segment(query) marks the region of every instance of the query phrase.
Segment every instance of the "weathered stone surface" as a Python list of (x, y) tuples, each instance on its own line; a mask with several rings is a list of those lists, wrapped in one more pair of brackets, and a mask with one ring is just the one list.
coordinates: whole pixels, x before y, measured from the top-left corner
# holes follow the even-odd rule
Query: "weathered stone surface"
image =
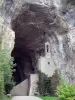
[[(23, 60), (24, 57), (28, 57), (26, 58), (30, 60), (28, 61), (32, 63), (32, 60), (35, 62), (34, 66), (36, 66), (36, 61), (33, 60), (34, 59), (36, 58), (35, 55), (36, 54), (41, 55), (40, 51), (44, 52), (44, 45), (45, 41), (49, 41), (51, 50), (51, 55), (53, 60), (56, 67), (61, 69), (61, 72), (64, 76), (67, 81), (71, 83), (72, 81), (73, 83), (75, 79), (74, 77), (74, 73), (73, 73), (75, 69), (74, 66), (75, 66), (74, 59), (75, 43), (75, 39), (73, 35), (74, 35), (75, 30), (72, 31), (67, 25), (68, 24), (73, 24), (73, 20), (71, 20), (72, 19), (74, 19), (74, 17), (75, 16), (71, 16), (71, 19), (68, 17), (70, 14), (71, 12), (73, 15), (75, 14), (71, 11), (74, 9), (70, 8), (72, 9), (65, 15), (67, 17), (60, 16), (57, 10), (57, 9), (52, 8), (51, 10), (50, 7), (49, 7), (51, 4), (49, 0), (36, 0), (32, 2), (31, 1), (33, 0), (9, 0), (5, 2), (4, 1), (5, 7), (5, 9), (1, 9), (5, 12), (7, 13), (3, 14), (7, 16), (3, 17), (6, 19), (4, 20), (10, 24), (12, 18), (12, 26), (14, 27), (13, 29), (15, 32), (16, 37), (15, 42), (15, 48), (13, 56), (17, 57), (14, 59), (18, 59), (17, 58), (24, 62), (26, 60)], [(61, 3), (60, 0), (56, 1), (55, 1), (52, 5), (56, 5), (56, 7)], [(67, 30), (66, 32), (67, 28), (69, 28), (68, 33)], [(70, 26), (73, 27), (73, 26), (74, 25)], [(1, 21), (3, 20), (2, 18)], [(73, 75), (72, 77), (70, 76)], [(53, 1), (55, 0), (51, 0)], [(26, 3), (27, 1), (27, 5)], [(59, 5), (58, 7), (60, 7)], [(2, 21), (1, 23), (3, 23)], [(45, 39), (44, 37), (45, 35)], [(32, 56), (33, 54), (34, 56)], [(19, 62), (18, 60), (17, 62)], [(65, 19), (67, 20), (64, 20)]]
[(4, 0), (0, 0), (0, 8), (3, 6)]
[[(60, 68), (62, 73), (63, 73), (64, 76), (65, 72), (63, 72), (64, 70), (65, 65), (66, 67), (66, 60), (64, 60), (68, 58), (66, 58), (65, 47), (62, 46), (66, 45), (67, 46), (66, 42), (68, 25), (67, 24), (65, 19), (64, 19), (56, 13), (56, 11), (55, 7), (51, 6), (53, 7), (48, 7), (40, 5), (32, 4), (28, 4), (28, 3), (24, 5), (22, 9), (17, 16), (16, 15), (13, 16), (16, 16), (12, 20), (12, 28), (15, 32), (15, 38), (16, 36), (15, 43), (15, 47), (13, 52), (13, 54), (15, 50), (16, 53), (14, 54), (15, 58), (17, 54), (18, 55), (16, 50), (20, 50), (18, 51), (21, 52), (26, 55), (27, 54), (31, 56), (31, 59), (33, 59), (33, 56), (30, 55), (35, 54), (41, 55), (40, 51), (41, 52), (43, 52), (45, 48), (44, 44), (47, 40), (50, 44), (50, 46), (51, 58), (54, 63), (54, 67), (59, 68)], [(35, 70), (35, 66), (36, 66), (35, 64), (34, 68)], [(62, 68), (63, 66), (63, 70)]]
[(10, 30), (12, 29), (8, 27), (7, 26), (6, 31), (3, 37), (4, 47), (5, 48), (7, 48), (11, 50), (12, 51), (14, 47), (15, 34), (13, 30)]
[(13, 96), (27, 96), (28, 94), (29, 89), (27, 88), (29, 87), (28, 84), (28, 79), (25, 80), (16, 86), (12, 89), (11, 94)]
[(8, 49), (6, 48), (10, 49), (11, 52), (14, 46), (14, 43), (15, 35), (13, 30), (6, 24), (3, 16), (0, 16), (0, 48), (3, 49)]
[(30, 81), (31, 81), (30, 85), (30, 89), (29, 96), (39, 95), (38, 86), (39, 78), (38, 74), (31, 74), (30, 77)]

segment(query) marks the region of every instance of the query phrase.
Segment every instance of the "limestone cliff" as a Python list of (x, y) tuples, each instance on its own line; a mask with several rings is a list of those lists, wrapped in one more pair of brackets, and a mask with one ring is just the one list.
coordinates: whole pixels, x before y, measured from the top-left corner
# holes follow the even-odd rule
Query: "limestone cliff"
[[(35, 59), (39, 56), (43, 54), (42, 52), (44, 52), (44, 45), (45, 41), (48, 41), (50, 44), (51, 58), (53, 59), (55, 67), (58, 68), (60, 68), (62, 74), (68, 82), (73, 83), (75, 83), (75, 73), (74, 75), (75, 67), (74, 57), (75, 51), (75, 39), (74, 37), (75, 33), (74, 21), (71, 19), (75, 18), (73, 17), (74, 12), (74, 8), (71, 6), (67, 8), (65, 14), (64, 14), (62, 5), (61, 0), (6, 0), (0, 4), (0, 8), (1, 14), (0, 12), (1, 18), (2, 18), (0, 23), (3, 23), (1, 27), (2, 30), (2, 27), (8, 27), (13, 28), (11, 29), (15, 31), (15, 46), (12, 54), (15, 58), (18, 64), (16, 65), (20, 66), (21, 62), (22, 64), (26, 64), (23, 62), (27, 59), (30, 63), (31, 62), (33, 67), (32, 70), (36, 68), (34, 68), (36, 65), (36, 61)], [(0, 34), (6, 33), (4, 28), (4, 32), (1, 31)], [(7, 42), (10, 40), (8, 39), (9, 40), (4, 40)], [(69, 10), (67, 12), (67, 9), (71, 9)], [(72, 15), (71, 16), (71, 17), (68, 16)], [(19, 61), (23, 60), (22, 61), (22, 62)], [(73, 13), (71, 13), (72, 11)], [(23, 76), (22, 74), (21, 76)], [(19, 75), (18, 77), (20, 77)], [(18, 81), (18, 78), (17, 79)]]

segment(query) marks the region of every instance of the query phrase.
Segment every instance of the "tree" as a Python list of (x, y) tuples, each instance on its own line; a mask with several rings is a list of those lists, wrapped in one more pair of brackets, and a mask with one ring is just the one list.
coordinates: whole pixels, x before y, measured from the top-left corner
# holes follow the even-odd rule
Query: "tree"
[(5, 50), (1, 50), (0, 53), (0, 98), (2, 96), (4, 92), (7, 93), (10, 91), (10, 86), (12, 86), (14, 82), (12, 80), (12, 73), (13, 63), (13, 59), (12, 59), (10, 54), (10, 50), (4, 49)]

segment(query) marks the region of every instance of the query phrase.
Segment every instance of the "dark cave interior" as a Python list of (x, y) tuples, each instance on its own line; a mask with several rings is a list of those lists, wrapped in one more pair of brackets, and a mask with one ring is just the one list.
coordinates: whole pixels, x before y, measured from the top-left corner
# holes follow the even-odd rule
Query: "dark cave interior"
[(49, 24), (53, 22), (55, 18), (55, 14), (52, 12), (49, 11), (53, 11), (48, 7), (49, 8), (40, 5), (30, 4), (24, 4), (22, 8), (18, 15), (14, 14), (14, 16), (13, 16), (11, 25), (13, 30), (15, 33), (15, 45), (11, 55), (12, 55), (13, 58), (14, 56), (14, 63), (18, 64), (15, 66), (16, 72), (13, 73), (14, 79), (16, 82), (16, 84), (18, 84), (27, 78), (28, 74), (31, 73), (35, 73), (36, 71), (35, 72), (36, 66), (36, 58), (37, 54), (42, 55), (44, 54), (44, 44), (47, 40), (47, 34), (49, 33), (48, 31), (52, 26), (53, 28), (53, 26)]
[(18, 84), (27, 78), (28, 76), (26, 73), (30, 74), (28, 73), (34, 73), (34, 71), (35, 73), (34, 68), (32, 64), (32, 59), (29, 54), (29, 53), (25, 51), (23, 52), (24, 51), (19, 48), (14, 47), (13, 52), (12, 50), (12, 55), (14, 58), (14, 63), (16, 63), (16, 66), (14, 67), (16, 70), (13, 74), (14, 78), (14, 82), (15, 80), (17, 85)]

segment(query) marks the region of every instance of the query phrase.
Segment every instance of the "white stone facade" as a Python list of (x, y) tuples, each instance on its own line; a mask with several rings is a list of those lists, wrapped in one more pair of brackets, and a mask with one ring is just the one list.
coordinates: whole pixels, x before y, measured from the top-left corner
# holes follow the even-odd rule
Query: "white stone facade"
[(49, 76), (52, 76), (56, 68), (52, 59), (50, 50), (50, 46), (48, 42), (46, 42), (45, 45), (45, 56), (43, 58), (42, 55), (38, 61), (38, 67), (40, 71), (41, 69), (41, 73), (42, 72)]

